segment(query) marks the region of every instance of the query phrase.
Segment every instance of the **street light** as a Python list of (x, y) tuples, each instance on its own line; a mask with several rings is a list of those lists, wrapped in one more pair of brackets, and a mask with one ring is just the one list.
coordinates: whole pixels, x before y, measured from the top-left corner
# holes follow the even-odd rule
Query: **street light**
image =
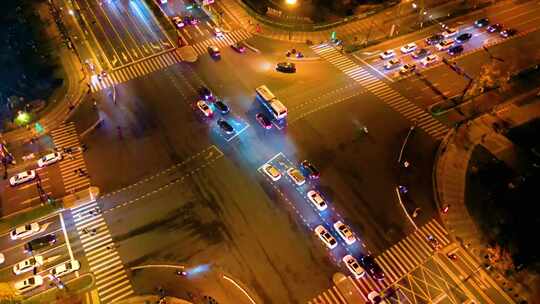
[(414, 9), (418, 8), (417, 7), (417, 4), (416, 3), (412, 3), (413, 10)]
[(286, 0), (286, 2), (285, 0), (286, 4), (291, 5), (295, 5), (297, 2), (297, 0)]

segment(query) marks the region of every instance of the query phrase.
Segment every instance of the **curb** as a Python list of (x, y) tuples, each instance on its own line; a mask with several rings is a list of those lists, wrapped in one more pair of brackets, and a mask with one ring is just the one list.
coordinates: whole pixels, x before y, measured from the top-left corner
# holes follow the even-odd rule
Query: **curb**
[(81, 140), (90, 132), (95, 129), (98, 125), (104, 121), (104, 119), (100, 118), (92, 125), (86, 130), (80, 133), (79, 136)]
[(260, 53), (262, 52), (258, 49), (254, 47), (250, 44), (245, 41), (241, 42), (248, 48), (254, 52), (259, 53)]

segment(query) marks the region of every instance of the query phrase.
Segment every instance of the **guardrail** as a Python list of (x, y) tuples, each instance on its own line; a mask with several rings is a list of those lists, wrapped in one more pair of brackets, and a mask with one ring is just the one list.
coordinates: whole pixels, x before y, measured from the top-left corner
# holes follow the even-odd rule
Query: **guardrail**
[(400, 2), (396, 0), (385, 3), (379, 7), (362, 14), (357, 15), (349, 17), (346, 17), (341, 20), (337, 21), (312, 24), (286, 23), (276, 21), (261, 14), (257, 12), (251, 7), (240, 0), (237, 0), (240, 6), (242, 6), (245, 10), (251, 17), (264, 24), (275, 27), (294, 32), (297, 31), (318, 31), (330, 29), (353, 21), (361, 20), (388, 8), (398, 4)]

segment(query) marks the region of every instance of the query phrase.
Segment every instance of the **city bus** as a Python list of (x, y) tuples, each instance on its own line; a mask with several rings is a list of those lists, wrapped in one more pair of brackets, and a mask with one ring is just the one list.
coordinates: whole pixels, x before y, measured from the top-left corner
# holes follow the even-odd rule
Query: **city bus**
[(287, 116), (287, 109), (264, 84), (255, 89), (257, 98), (272, 114), (275, 119), (280, 120)]

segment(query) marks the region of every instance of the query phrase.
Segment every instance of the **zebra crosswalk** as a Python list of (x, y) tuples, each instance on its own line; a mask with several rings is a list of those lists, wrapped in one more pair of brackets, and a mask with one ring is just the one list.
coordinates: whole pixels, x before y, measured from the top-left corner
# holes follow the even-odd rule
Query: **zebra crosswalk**
[(114, 303), (126, 298), (134, 292), (124, 266), (121, 261), (117, 252), (109, 230), (100, 210), (95, 202), (70, 209), (72, 214), (90, 270), (94, 274), (99, 297), (101, 303)]
[(225, 33), (223, 37), (217, 38), (219, 37), (214, 37), (197, 43), (193, 45), (195, 52), (199, 55), (207, 53), (207, 46), (213, 45), (219, 47), (228, 47), (233, 44), (246, 39), (250, 38), (252, 35), (245, 30), (241, 29)]
[[(383, 269), (386, 278), (382, 281), (376, 281), (367, 275), (358, 279), (352, 279), (355, 288), (367, 302), (367, 295), (372, 291), (382, 291), (393, 283), (398, 281), (421, 264), (430, 259), (433, 254), (434, 250), (426, 239), (430, 234), (437, 239), (440, 244), (444, 247), (451, 243), (446, 230), (437, 220), (435, 218), (388, 249), (375, 258), (376, 263)], [(308, 304), (348, 304), (344, 299), (345, 297), (335, 285), (308, 302)]]
[(72, 193), (80, 189), (90, 186), (90, 181), (87, 174), (80, 174), (79, 169), (87, 173), (86, 165), (82, 151), (80, 148), (80, 143), (78, 135), (73, 122), (65, 124), (56, 129), (51, 131), (53, 142), (56, 148), (61, 151), (66, 148), (73, 148), (70, 154), (63, 153), (63, 159), (59, 164), (60, 172), (63, 182), (64, 188), (67, 193)]
[(354, 80), (358, 82), (374, 95), (383, 101), (393, 109), (411, 121), (415, 122), (417, 126), (436, 139), (440, 139), (448, 132), (448, 127), (444, 125), (418, 106), (411, 102), (406, 98), (387, 84), (371, 74), (369, 71), (352, 61), (351, 59), (337, 51), (337, 50), (327, 43), (311, 47), (317, 54), (334, 65)]
[(170, 66), (182, 61), (181, 60), (180, 56), (175, 49), (156, 56), (150, 57), (135, 63), (114, 70), (101, 80), (93, 79), (90, 84), (90, 88), (92, 92), (96, 92), (112, 86), (113, 85), (123, 83), (136, 78), (141, 77)]

